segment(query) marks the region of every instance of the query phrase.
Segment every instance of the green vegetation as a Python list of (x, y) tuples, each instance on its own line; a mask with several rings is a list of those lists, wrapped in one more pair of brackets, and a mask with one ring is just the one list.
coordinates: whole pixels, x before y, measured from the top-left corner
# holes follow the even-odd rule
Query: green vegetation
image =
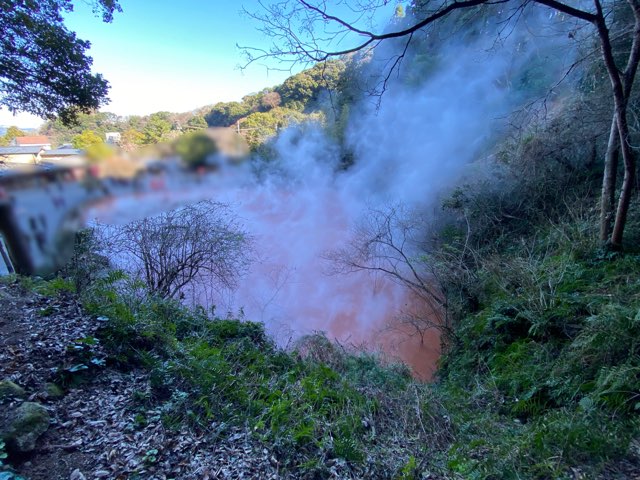
[(180, 114), (165, 112), (158, 112), (142, 117), (138, 116), (122, 117), (106, 112), (96, 112), (88, 114), (77, 114), (75, 122), (71, 125), (67, 125), (59, 119), (46, 122), (41, 128), (40, 133), (49, 136), (55, 145), (71, 143), (80, 135), (85, 135), (88, 130), (104, 141), (107, 132), (121, 132), (120, 146), (127, 151), (134, 150), (140, 146), (147, 144), (154, 144), (174, 138), (179, 135), (182, 130), (181, 125), (185, 125), (184, 130), (192, 130), (195, 125), (201, 125), (201, 117), (197, 112)]
[(171, 120), (170, 122), (171, 114), (168, 112), (158, 112), (150, 115), (142, 133), (144, 136), (144, 143), (149, 144), (155, 144), (169, 139), (169, 134), (172, 129)]
[[(86, 53), (90, 46), (89, 42), (80, 39), (64, 25), (64, 15), (73, 10), (73, 2), (69, 0), (52, 0), (45, 2), (3, 2), (0, 17), (0, 28), (3, 34), (0, 44), (0, 105), (11, 111), (24, 111), (46, 118), (59, 118), (66, 123), (73, 121), (78, 113), (87, 113), (96, 110), (107, 101), (108, 83), (102, 76), (91, 72), (92, 59)], [(100, 14), (105, 22), (111, 22), (114, 13), (122, 10), (117, 0), (96, 0), (92, 5), (96, 14)]]
[(322, 93), (336, 93), (341, 88), (342, 76), (345, 70), (346, 66), (345, 62), (340, 60), (333, 60), (320, 63), (309, 69), (290, 77), (281, 85), (273, 89), (279, 94), (281, 98), (282, 105), (287, 108), (302, 111), (307, 111), (311, 108), (316, 107)]
[(247, 130), (244, 135), (250, 147), (255, 150), (277, 134), (278, 131), (292, 124), (301, 122), (310, 118), (299, 111), (280, 107), (277, 107), (266, 112), (255, 112), (246, 117), (242, 123), (242, 128)]
[(15, 126), (10, 126), (7, 130), (4, 135), (0, 139), (0, 146), (6, 146), (10, 144), (12, 140), (13, 140), (17, 137), (26, 135), (27, 134)]
[[(201, 309), (190, 310), (172, 299), (151, 294), (148, 286), (120, 272), (97, 275), (82, 271), (82, 282), (59, 282), (50, 293), (80, 284), (85, 307), (105, 323), (98, 339), (109, 351), (108, 363), (119, 368), (143, 368), (149, 372), (149, 392), (140, 392), (132, 417), (143, 426), (148, 411), (160, 409), (166, 428), (207, 429), (213, 420), (220, 423), (222, 436), (230, 425), (248, 425), (257, 437), (272, 445), (282, 465), (291, 472), (323, 478), (334, 460), (346, 465), (357, 478), (421, 479), (427, 471), (452, 479), (625, 478), (625, 466), (637, 464), (640, 398), (640, 222), (635, 198), (627, 221), (625, 252), (614, 252), (598, 241), (598, 205), (603, 166), (600, 161), (611, 119), (602, 96), (608, 78), (591, 70), (577, 97), (568, 97), (556, 105), (554, 116), (530, 123), (515, 136), (490, 147), (493, 163), (469, 166), (468, 180), (455, 187), (445, 199), (421, 260), (435, 273), (448, 310), (449, 330), (436, 383), (419, 385), (403, 367), (381, 364), (375, 356), (347, 352), (318, 334), (304, 339), (291, 351), (280, 350), (265, 334), (262, 326), (242, 319), (220, 318)], [(234, 103), (214, 106), (206, 121), (232, 122), (241, 119), (253, 148), (261, 148), (281, 126), (308, 118), (323, 90), (315, 90), (313, 74), (303, 72), (277, 87)], [(337, 115), (324, 117), (328, 131), (340, 142), (351, 103), (350, 69), (336, 69), (344, 84), (334, 83), (338, 91)], [(408, 82), (437, 69), (438, 57), (427, 59), (422, 51), (409, 69)], [(515, 72), (523, 97), (540, 91), (536, 73)], [(91, 366), (90, 345), (78, 343), (78, 365)], [(204, 136), (196, 131), (178, 141), (189, 157), (192, 140)], [(75, 380), (78, 371), (62, 371), (57, 381), (66, 385)], [(171, 118), (157, 114), (154, 123), (163, 122), (165, 135)], [(198, 148), (192, 164), (198, 164), (205, 154)], [(631, 97), (630, 108), (638, 108), (638, 97)], [(48, 289), (38, 281), (30, 288)], [(202, 122), (196, 119), (190, 125), (196, 130)], [(141, 120), (135, 129), (146, 130)]]
[(85, 145), (89, 141), (92, 145), (98, 142), (87, 138), (90, 132), (103, 140), (107, 132), (121, 132), (120, 147), (126, 151), (132, 151), (142, 146), (175, 140), (184, 134), (195, 132), (211, 127), (231, 127), (240, 122), (241, 132), (253, 150), (258, 150), (282, 129), (293, 123), (319, 119), (329, 100), (341, 111), (347, 98), (343, 92), (348, 90), (345, 60), (334, 60), (318, 65), (290, 77), (281, 85), (244, 97), (241, 102), (223, 102), (191, 112), (181, 113), (158, 112), (142, 117), (138, 116), (122, 117), (107, 112), (77, 113), (73, 124), (57, 119), (47, 121), (41, 129), (41, 133), (50, 137), (54, 144), (72, 143)]
[[(143, 426), (149, 411), (160, 411), (166, 428), (206, 429), (215, 420), (223, 437), (229, 427), (246, 425), (273, 449), (282, 465), (293, 473), (324, 477), (333, 461), (344, 462), (353, 473), (371, 478), (419, 479), (426, 470), (451, 478), (571, 478), (577, 472), (587, 478), (613, 474), (632, 456), (639, 429), (637, 414), (640, 402), (640, 250), (613, 254), (601, 248), (596, 240), (597, 220), (586, 206), (593, 202), (586, 185), (598, 178), (581, 171), (584, 180), (566, 188), (547, 188), (539, 201), (557, 208), (542, 215), (538, 207), (521, 203), (514, 193), (529, 194), (528, 185), (540, 180), (523, 171), (515, 156), (503, 166), (514, 190), (503, 191), (481, 181), (456, 191), (444, 204), (450, 220), (441, 228), (437, 248), (427, 258), (441, 273), (452, 319), (453, 339), (441, 361), (438, 381), (431, 385), (418, 384), (402, 366), (381, 364), (373, 355), (348, 352), (317, 334), (303, 339), (290, 351), (280, 350), (266, 335), (262, 325), (240, 319), (220, 318), (200, 308), (188, 309), (173, 299), (164, 299), (149, 293), (144, 284), (117, 270), (94, 279), (83, 291), (83, 303), (104, 325), (97, 339), (79, 339), (75, 345), (78, 360), (59, 372), (56, 382), (64, 386), (83, 380), (83, 372), (109, 364), (123, 369), (142, 368), (149, 372), (149, 391), (138, 394), (132, 415)], [(57, 279), (50, 282), (23, 280), (26, 286), (50, 294), (73, 289), (72, 282)], [(98, 341), (107, 348), (108, 359), (93, 358), (91, 345)], [(640, 237), (640, 217), (632, 217), (629, 231)], [(527, 146), (545, 134), (522, 140)]]
[[(77, 261), (74, 281), (22, 279), (24, 286), (49, 295), (78, 289), (87, 310), (104, 324), (97, 339), (79, 339), (73, 344), (78, 360), (58, 372), (57, 382), (68, 386), (82, 371), (108, 364), (122, 369), (141, 368), (149, 373), (149, 391), (138, 392), (132, 417), (141, 426), (150, 410), (161, 411), (165, 427), (206, 430), (215, 420), (223, 436), (230, 426), (249, 426), (256, 436), (272, 447), (287, 471), (318, 478), (328, 477), (331, 461), (343, 462), (355, 478), (422, 479), (428, 471), (450, 479), (516, 479), (625, 478), (627, 468), (638, 470), (640, 390), (640, 221), (635, 194), (625, 226), (625, 251), (615, 251), (599, 240), (598, 204), (611, 121), (608, 78), (600, 65), (585, 66), (577, 95), (566, 95), (554, 103), (553, 114), (536, 122), (527, 120), (515, 135), (486, 148), (493, 161), (469, 166), (467, 179), (447, 194), (418, 262), (426, 262), (446, 300), (448, 334), (436, 381), (429, 386), (414, 381), (403, 366), (382, 364), (375, 356), (346, 351), (318, 334), (303, 339), (290, 351), (281, 350), (266, 335), (262, 325), (241, 319), (221, 318), (200, 308), (190, 309), (178, 302), (180, 288), (163, 291), (153, 286), (164, 282), (134, 279), (121, 271), (105, 272), (106, 262), (88, 250), (81, 253), (101, 267), (98, 275)], [(175, 137), (181, 129), (192, 131), (176, 141), (176, 148), (191, 165), (199, 165), (212, 150), (207, 136), (198, 131), (205, 125), (227, 127), (239, 121), (253, 149), (262, 148), (280, 127), (315, 116), (325, 119), (329, 133), (341, 142), (355, 92), (351, 77), (357, 67), (333, 60), (292, 76), (281, 85), (179, 120), (166, 112), (125, 120), (130, 144), (153, 143)], [(438, 70), (440, 58), (434, 35), (423, 38), (407, 56), (409, 85)], [(493, 7), (451, 15), (434, 33), (455, 31), (467, 40), (482, 35)], [(544, 88), (544, 55), (514, 73), (510, 81), (523, 99), (540, 94)], [(334, 115), (318, 115), (325, 94), (338, 96)], [(99, 341), (108, 350), (108, 359), (94, 357), (91, 348)], [(627, 107), (635, 112), (640, 105), (637, 95), (629, 95)], [(155, 463), (157, 451), (150, 449), (144, 462)], [(397, 22), (414, 13), (397, 9)], [(637, 144), (637, 126), (631, 125), (630, 138)], [(86, 116), (83, 130), (100, 117)], [(99, 128), (112, 128), (121, 120), (112, 119)]]
[(55, 296), (62, 292), (70, 293), (75, 292), (75, 287), (72, 280), (60, 277), (56, 277), (50, 280), (46, 280), (40, 277), (28, 277), (11, 274), (2, 278), (2, 283), (12, 283), (17, 280), (25, 290), (32, 291), (45, 296)]
[(134, 150), (140, 146), (144, 144), (145, 138), (144, 134), (133, 128), (128, 128), (122, 132), (120, 145), (122, 149), (126, 151), (130, 151)]
[(604, 148), (592, 131), (608, 131), (608, 114), (594, 115), (588, 127), (573, 121), (600, 101), (598, 89), (593, 89), (574, 104), (568, 103), (553, 119), (531, 124), (519, 137), (501, 144), (489, 176), (477, 175), (475, 181), (458, 187), (443, 203), (445, 219), (432, 253), (426, 259), (439, 273), (455, 335), (441, 361), (437, 390), (453, 421), (455, 438), (447, 453), (447, 468), (465, 478), (571, 478), (572, 470), (592, 479), (601, 474), (613, 475), (622, 459), (632, 457), (640, 426), (637, 416), (640, 394), (640, 351), (638, 343), (640, 257), (638, 248), (640, 218), (634, 201), (627, 229), (629, 248), (623, 253), (612, 252), (599, 242), (597, 205), (602, 165), (595, 161), (595, 152)]
[(461, 309), (463, 313), (456, 328), (457, 342), (442, 360), (440, 392), (456, 426), (456, 440), (449, 452), (448, 467), (468, 478), (485, 478), (498, 475), (502, 478), (564, 478), (572, 467), (581, 469), (590, 478), (616, 459), (624, 458), (638, 432), (637, 408), (640, 389), (640, 351), (637, 344), (640, 298), (637, 293), (640, 258), (636, 253), (610, 257), (588, 240), (595, 230), (587, 220), (548, 228), (546, 233), (511, 243), (502, 253), (484, 256), (467, 281), (474, 281), (474, 285), (452, 282), (450, 288), (473, 290), (477, 295)]
[(83, 132), (73, 137), (72, 141), (72, 145), (74, 148), (87, 150), (88, 149), (95, 147), (99, 145), (104, 144), (103, 138), (91, 130), (84, 130)]
[(222, 126), (226, 127), (235, 124), (240, 119), (248, 115), (251, 111), (249, 105), (244, 105), (238, 102), (230, 102), (226, 103), (219, 103), (213, 106), (209, 113), (204, 117), (209, 126)]
[(185, 165), (191, 168), (195, 168), (206, 165), (207, 158), (217, 153), (218, 149), (215, 141), (209, 136), (201, 131), (193, 131), (179, 137), (174, 144), (175, 148), (176, 154), (180, 156)]
[(202, 115), (195, 115), (188, 120), (183, 130), (190, 131), (194, 131), (206, 129), (208, 126), (205, 119)]
[[(318, 120), (324, 118), (322, 114), (326, 110), (341, 109), (344, 98), (343, 92), (346, 88), (346, 75), (347, 63), (343, 60), (332, 60), (327, 62), (320, 63), (309, 69), (294, 75), (272, 89), (266, 89), (256, 94), (245, 96), (241, 102), (218, 103), (212, 107), (205, 117), (207, 124), (213, 127), (228, 127), (239, 123), (241, 133), (246, 139), (253, 151), (262, 150), (278, 131), (294, 123), (298, 123), (308, 120)], [(332, 108), (327, 108), (330, 103)]]
[(102, 139), (104, 139), (107, 132), (114, 131), (120, 131), (118, 126), (120, 122), (119, 117), (114, 114), (103, 112), (96, 112), (88, 114), (78, 114), (73, 125), (66, 125), (59, 119), (47, 121), (41, 128), (40, 133), (49, 137), (54, 145), (72, 143), (74, 138), (86, 131), (90, 131), (94, 133)]
[(87, 156), (90, 161), (95, 162), (103, 160), (109, 156), (111, 152), (110, 147), (105, 142), (102, 137), (98, 135), (93, 130), (86, 130), (72, 138), (72, 144), (74, 148), (85, 150)]
[[(328, 470), (326, 460), (332, 458), (348, 462), (361, 472), (365, 469), (375, 476), (401, 471), (411, 460), (405, 448), (421, 450), (429, 435), (418, 427), (417, 415), (436, 408), (427, 387), (414, 384), (407, 369), (394, 366), (383, 367), (371, 355), (354, 355), (346, 353), (320, 336), (312, 336), (301, 341), (294, 352), (282, 351), (267, 337), (261, 324), (238, 320), (213, 317), (202, 309), (190, 310), (173, 300), (141, 294), (141, 284), (116, 271), (92, 284), (85, 294), (85, 308), (105, 322), (99, 338), (110, 354), (109, 363), (125, 368), (146, 368), (150, 373), (150, 391), (138, 397), (136, 420), (143, 425), (147, 410), (160, 409), (166, 428), (180, 428), (186, 424), (195, 429), (206, 429), (212, 421), (221, 422), (221, 436), (229, 426), (248, 424), (258, 437), (267, 442), (287, 469), (326, 475)], [(399, 450), (399, 457), (389, 456), (386, 448)], [(446, 435), (431, 431), (432, 441)], [(396, 439), (400, 428), (404, 433), (402, 443)], [(415, 402), (415, 407), (406, 411), (407, 402)]]

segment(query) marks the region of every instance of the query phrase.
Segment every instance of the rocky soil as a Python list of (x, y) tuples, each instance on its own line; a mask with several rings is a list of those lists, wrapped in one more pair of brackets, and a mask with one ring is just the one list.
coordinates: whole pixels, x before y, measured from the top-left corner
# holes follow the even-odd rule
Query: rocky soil
[(101, 321), (84, 314), (78, 300), (69, 294), (60, 294), (51, 299), (26, 290), (17, 283), (0, 285), (0, 380), (9, 380), (25, 390), (24, 395), (6, 397), (0, 405), (0, 409), (8, 416), (25, 402), (43, 405), (50, 417), (50, 427), (38, 437), (33, 450), (26, 452), (10, 452), (3, 478), (14, 478), (7, 471), (31, 480), (46, 479), (187, 479), (248, 478), (265, 479), (286, 478), (268, 447), (259, 443), (246, 429), (230, 430), (214, 423), (201, 435), (185, 429), (170, 430), (162, 426), (159, 411), (146, 410), (141, 404), (149, 389), (147, 376), (141, 371), (122, 372), (106, 366), (104, 360), (106, 356), (94, 338)]

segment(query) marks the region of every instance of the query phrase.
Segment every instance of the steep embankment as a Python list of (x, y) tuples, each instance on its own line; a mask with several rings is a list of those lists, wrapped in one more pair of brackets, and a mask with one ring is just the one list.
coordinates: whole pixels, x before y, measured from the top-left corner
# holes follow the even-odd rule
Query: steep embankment
[[(29, 292), (18, 281), (2, 286), (4, 345), (0, 374), (26, 389), (29, 401), (42, 404), (52, 420), (49, 429), (39, 437), (33, 450), (18, 453), (8, 437), (9, 460), (16, 472), (30, 479), (61, 478), (312, 478), (390, 478), (416, 466), (423, 444), (446, 446), (451, 431), (428, 387), (414, 383), (406, 369), (395, 366), (381, 367), (371, 355), (351, 355), (319, 336), (309, 337), (291, 354), (276, 349), (259, 324), (209, 318), (201, 310), (190, 311), (173, 302), (145, 296), (133, 285), (130, 291), (122, 275), (115, 274), (95, 283), (84, 295), (84, 308), (65, 281), (27, 283)], [(13, 409), (28, 400), (22, 396), (4, 398), (4, 408)], [(53, 296), (48, 297), (32, 292), (34, 288)]]

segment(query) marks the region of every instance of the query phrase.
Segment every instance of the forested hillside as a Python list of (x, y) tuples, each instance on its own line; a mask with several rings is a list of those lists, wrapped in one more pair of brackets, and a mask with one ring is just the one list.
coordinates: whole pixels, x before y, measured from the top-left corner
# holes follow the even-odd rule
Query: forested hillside
[(322, 112), (330, 108), (332, 95), (343, 89), (345, 62), (341, 60), (333, 60), (305, 70), (288, 78), (284, 83), (273, 88), (267, 88), (258, 93), (246, 95), (240, 102), (223, 102), (191, 112), (179, 113), (157, 112), (147, 116), (120, 117), (110, 113), (79, 114), (75, 124), (65, 125), (62, 120), (48, 121), (41, 129), (41, 133), (49, 136), (57, 144), (71, 143), (80, 134), (92, 132), (103, 138), (106, 132), (118, 132), (122, 135), (121, 145), (127, 152), (146, 145), (153, 145), (174, 140), (187, 133), (210, 127), (237, 127), (254, 150), (274, 136), (277, 132), (292, 123), (298, 123), (309, 119), (321, 120), (325, 117)]
[[(79, 234), (75, 258), (54, 280), (9, 278), (0, 301), (10, 306), (14, 296), (33, 296), (41, 316), (55, 319), (59, 301), (82, 309), (86, 317), (76, 321), (85, 330), (93, 318), (98, 322), (69, 348), (54, 375), (29, 381), (33, 394), (54, 383), (69, 396), (98, 377), (100, 395), (112, 395), (111, 381), (136, 385), (121, 399), (128, 418), (117, 417), (145, 448), (118, 447), (127, 461), (101, 447), (99, 471), (116, 478), (190, 478), (211, 465), (188, 463), (171, 448), (188, 437), (207, 446), (243, 442), (245, 453), (227, 472), (262, 478), (518, 479), (640, 479), (640, 220), (635, 162), (640, 101), (631, 64), (640, 57), (640, 6), (634, 1), (605, 3), (607, 32), (584, 26), (576, 12), (526, 4), (513, 10), (492, 2), (476, 2), (473, 9), (456, 9), (436, 23), (378, 47), (327, 58), (273, 88), (183, 115), (160, 112), (147, 117), (120, 119), (103, 112), (80, 117), (80, 126), (70, 128), (51, 121), (42, 131), (64, 142), (90, 132), (120, 131), (131, 145), (153, 144), (211, 126), (240, 128), (252, 147), (255, 170), (271, 168), (288, 189), (316, 182), (312, 148), (299, 148), (306, 156), (290, 160), (284, 147), (321, 144), (321, 166), (330, 172), (335, 196), (366, 178), (371, 189), (354, 191), (361, 197), (385, 194), (384, 204), (368, 211), (350, 243), (325, 254), (339, 271), (370, 271), (406, 288), (423, 308), (401, 326), (416, 338), (435, 328), (440, 336), (442, 353), (433, 382), (418, 382), (407, 368), (381, 356), (336, 343), (319, 332), (279, 346), (253, 318), (222, 318), (215, 312), (180, 301), (180, 285), (173, 268), (147, 268), (145, 274), (110, 264), (98, 231)], [(250, 249), (249, 236), (230, 221), (227, 230), (207, 226), (228, 249), (208, 269), (231, 275)], [(151, 266), (161, 255), (138, 239), (159, 239), (164, 218), (180, 233), (199, 226), (194, 215), (181, 224), (176, 220), (186, 209), (154, 217), (161, 230), (136, 230), (123, 244)], [(413, 2), (409, 9), (398, 8), (388, 31), (408, 28), (433, 13), (425, 2)], [(52, 452), (39, 452), (27, 466), (8, 439), (9, 460), (21, 474), (33, 473), (38, 461), (51, 461)], [(303, 174), (286, 184), (288, 171), (278, 163), (299, 164)], [(176, 252), (196, 243), (172, 236)], [(602, 37), (611, 39), (609, 56), (602, 57)], [(629, 178), (632, 184), (628, 211), (623, 211)], [(423, 163), (403, 164), (402, 155), (413, 155)], [(602, 12), (584, 14), (596, 26)], [(68, 414), (69, 400), (44, 399), (60, 403)], [(364, 177), (375, 162), (385, 167)], [(618, 86), (624, 102), (613, 101)], [(16, 317), (21, 326), (34, 319)], [(153, 222), (130, 224), (143, 229)]]

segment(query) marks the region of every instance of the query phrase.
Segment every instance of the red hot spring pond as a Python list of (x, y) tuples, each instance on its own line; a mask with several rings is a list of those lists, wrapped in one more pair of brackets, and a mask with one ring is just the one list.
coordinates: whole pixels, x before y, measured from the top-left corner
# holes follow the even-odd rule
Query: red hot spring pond
[(295, 189), (271, 185), (231, 185), (205, 175), (196, 182), (176, 182), (168, 177), (155, 180), (150, 191), (110, 198), (91, 206), (83, 215), (88, 223), (119, 225), (206, 199), (223, 202), (231, 207), (248, 233), (253, 237), (257, 257), (234, 291), (194, 288), (186, 297), (186, 302), (197, 303), (209, 308), (215, 305), (217, 314), (227, 313), (235, 315), (242, 311), (245, 319), (263, 322), (270, 335), (282, 346), (287, 346), (303, 335), (321, 331), (344, 346), (379, 352), (389, 361), (400, 360), (410, 367), (417, 378), (427, 380), (432, 378), (440, 352), (440, 338), (434, 329), (421, 336), (410, 324), (398, 320), (402, 313), (411, 312), (420, 314), (420, 303), (402, 286), (380, 275), (361, 271), (347, 274), (328, 274), (330, 265), (323, 254), (347, 242), (361, 206), (355, 206), (333, 187), (302, 185)]

